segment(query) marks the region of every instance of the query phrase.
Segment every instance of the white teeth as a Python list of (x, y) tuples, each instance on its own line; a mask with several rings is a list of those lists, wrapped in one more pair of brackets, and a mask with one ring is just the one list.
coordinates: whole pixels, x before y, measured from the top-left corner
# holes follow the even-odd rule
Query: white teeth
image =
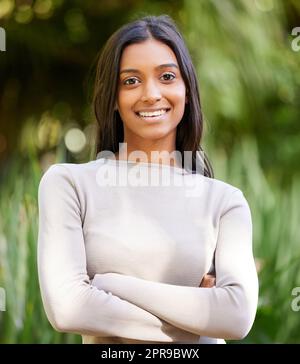
[(144, 117), (149, 117), (160, 116), (166, 113), (167, 111), (166, 109), (162, 109), (154, 112), (138, 112), (139, 116)]

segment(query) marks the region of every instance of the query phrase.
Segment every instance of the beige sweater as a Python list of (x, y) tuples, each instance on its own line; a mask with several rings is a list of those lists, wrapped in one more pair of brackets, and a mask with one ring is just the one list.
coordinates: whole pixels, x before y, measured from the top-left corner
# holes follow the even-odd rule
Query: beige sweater
[[(218, 343), (228, 339), (240, 339), (246, 336), (252, 326), (256, 313), (258, 294), (258, 283), (252, 250), (252, 228), (251, 215), (248, 204), (240, 190), (226, 183), (197, 174), (183, 173), (182, 169), (165, 165), (121, 161), (105, 158), (101, 158), (87, 163), (79, 164), (64, 163), (52, 165), (43, 176), (40, 182), (38, 194), (39, 204), (38, 270), (43, 303), (48, 319), (56, 330), (81, 334), (85, 343)], [(216, 286), (212, 288), (199, 287), (202, 278), (210, 269), (215, 256)]]

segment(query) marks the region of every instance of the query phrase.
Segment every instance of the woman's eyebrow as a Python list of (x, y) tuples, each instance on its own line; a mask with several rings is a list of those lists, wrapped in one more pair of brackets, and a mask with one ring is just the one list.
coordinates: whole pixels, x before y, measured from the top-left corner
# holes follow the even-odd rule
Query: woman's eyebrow
[[(178, 65), (177, 65), (174, 63), (166, 63), (168, 64), (163, 64), (155, 67), (155, 69), (158, 69), (170, 67), (174, 67), (178, 69)], [(120, 71), (120, 74), (125, 73), (132, 73), (130, 72), (138, 73), (142, 73), (137, 69), (130, 68), (128, 69), (122, 69), (124, 70)]]

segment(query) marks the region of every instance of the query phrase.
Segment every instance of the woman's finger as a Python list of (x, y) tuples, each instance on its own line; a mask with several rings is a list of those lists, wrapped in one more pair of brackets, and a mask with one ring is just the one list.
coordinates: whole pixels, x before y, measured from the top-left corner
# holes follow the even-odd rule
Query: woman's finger
[(215, 281), (215, 276), (208, 274), (206, 274), (203, 278), (201, 282), (200, 287), (207, 288), (213, 288), (211, 287), (215, 286), (215, 285), (216, 279)]

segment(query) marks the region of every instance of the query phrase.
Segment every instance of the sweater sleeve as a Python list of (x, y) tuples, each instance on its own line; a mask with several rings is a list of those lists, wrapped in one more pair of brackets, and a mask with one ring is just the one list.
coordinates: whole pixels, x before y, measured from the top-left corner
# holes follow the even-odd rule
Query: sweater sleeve
[(215, 254), (216, 286), (212, 288), (181, 286), (145, 280), (140, 278), (113, 273), (97, 274), (91, 284), (100, 285), (106, 292), (110, 292), (150, 312), (160, 318), (179, 328), (201, 336), (217, 337), (225, 339), (242, 339), (247, 335), (253, 324), (257, 308), (258, 292), (258, 280), (252, 250), (252, 225), (251, 214), (248, 204), (241, 191), (236, 189), (231, 195), (226, 207), (220, 219), (218, 236)]
[(86, 270), (86, 258), (80, 204), (76, 190), (69, 170), (65, 165), (55, 164), (50, 167), (43, 176), (40, 182), (38, 192), (39, 216), (38, 249), (38, 270), (40, 287), (45, 311), (50, 322), (55, 329), (62, 332), (70, 332), (101, 337), (110, 336), (121, 337), (133, 339), (168, 342), (193, 339), (195, 336), (181, 330), (161, 320), (154, 315), (136, 305), (92, 285)]

